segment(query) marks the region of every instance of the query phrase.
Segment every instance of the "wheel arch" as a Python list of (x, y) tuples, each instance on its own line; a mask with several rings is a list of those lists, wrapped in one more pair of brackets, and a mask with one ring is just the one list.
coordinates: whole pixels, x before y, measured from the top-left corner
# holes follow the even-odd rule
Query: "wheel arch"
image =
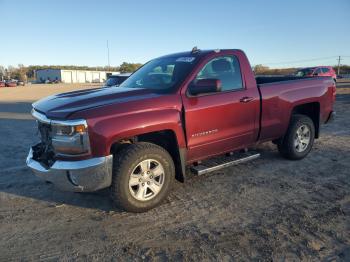
[(132, 143), (143, 142), (147, 142), (155, 144), (163, 148), (168, 151), (174, 162), (175, 168), (175, 177), (178, 181), (183, 182), (185, 181), (186, 171), (186, 152), (187, 152), (186, 148), (180, 146), (176, 134), (174, 130), (168, 129), (157, 131), (139, 134), (128, 138), (121, 139), (111, 144), (110, 151), (111, 154), (116, 154), (124, 147), (128, 144)]
[(307, 103), (298, 105), (293, 108), (292, 110), (291, 117), (296, 114), (299, 114), (308, 116), (313, 121), (315, 128), (315, 138), (319, 138), (320, 128), (320, 106), (319, 102), (310, 102), (312, 103)]

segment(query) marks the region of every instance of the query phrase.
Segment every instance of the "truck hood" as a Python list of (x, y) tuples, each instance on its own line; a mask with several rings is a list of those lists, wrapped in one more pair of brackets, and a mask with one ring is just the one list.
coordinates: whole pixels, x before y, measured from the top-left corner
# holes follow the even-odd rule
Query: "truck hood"
[(147, 99), (160, 96), (160, 95), (153, 92), (152, 90), (135, 88), (98, 88), (94, 89), (82, 90), (59, 94), (47, 97), (38, 101), (33, 104), (34, 109), (44, 114), (49, 118), (58, 119), (64, 119), (69, 117), (70, 115), (79, 111), (107, 105), (123, 103), (131, 101)]

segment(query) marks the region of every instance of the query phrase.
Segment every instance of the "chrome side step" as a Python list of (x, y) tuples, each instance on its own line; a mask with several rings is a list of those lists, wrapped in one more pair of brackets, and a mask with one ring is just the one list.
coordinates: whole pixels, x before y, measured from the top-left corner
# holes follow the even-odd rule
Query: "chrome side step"
[(245, 153), (235, 153), (229, 156), (223, 157), (217, 157), (206, 161), (196, 166), (191, 166), (191, 171), (195, 173), (197, 175), (201, 175), (216, 171), (227, 167), (236, 165), (250, 161), (256, 159), (260, 157), (260, 153), (252, 152), (249, 152)]

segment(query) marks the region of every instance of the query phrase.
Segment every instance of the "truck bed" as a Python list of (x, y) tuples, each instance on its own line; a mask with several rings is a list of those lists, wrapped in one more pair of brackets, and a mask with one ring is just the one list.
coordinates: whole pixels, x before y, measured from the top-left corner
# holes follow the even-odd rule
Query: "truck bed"
[(258, 87), (260, 91), (262, 104), (261, 105), (261, 126), (260, 141), (267, 141), (283, 135), (287, 129), (289, 121), (284, 121), (289, 119), (293, 109), (300, 104), (314, 104), (320, 108), (320, 122), (323, 123), (332, 109), (332, 91), (329, 87), (334, 86), (334, 81), (329, 77), (265, 77), (260, 79), (260, 83)]
[(277, 82), (289, 81), (305, 79), (313, 78), (317, 78), (315, 77), (306, 77), (288, 76), (256, 76), (256, 81), (258, 85), (263, 84)]

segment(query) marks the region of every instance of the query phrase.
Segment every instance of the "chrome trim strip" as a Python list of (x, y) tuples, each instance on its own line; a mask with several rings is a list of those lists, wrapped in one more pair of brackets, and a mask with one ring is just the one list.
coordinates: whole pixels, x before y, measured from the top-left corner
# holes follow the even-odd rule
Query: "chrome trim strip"
[(38, 112), (34, 109), (32, 109), (31, 112), (32, 116), (37, 120), (44, 123), (49, 124), (51, 123), (51, 120), (49, 119), (44, 115)]
[(34, 109), (32, 109), (31, 113), (34, 118), (41, 122), (52, 125), (73, 126), (80, 125), (84, 125), (87, 129), (87, 124), (86, 120), (82, 119), (70, 120), (52, 120), (48, 118), (43, 114), (40, 113)]
[(256, 159), (260, 157), (260, 153), (258, 153), (247, 157), (245, 157), (231, 161), (221, 164), (211, 167), (206, 167), (202, 165), (200, 165), (190, 168), (198, 175), (202, 175), (215, 171), (231, 166), (246, 162)]

